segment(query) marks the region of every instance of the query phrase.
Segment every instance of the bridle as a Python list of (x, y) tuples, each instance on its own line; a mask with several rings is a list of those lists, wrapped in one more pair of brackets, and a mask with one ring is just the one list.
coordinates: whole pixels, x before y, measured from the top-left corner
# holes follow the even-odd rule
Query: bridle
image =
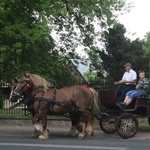
[[(27, 87), (27, 91), (28, 90), (32, 88), (32, 85), (28, 82), (30, 82), (30, 79), (25, 79), (27, 80), (19, 81), (18, 83), (12, 94), (19, 96), (23, 94), (25, 92), (24, 89), (26, 87)], [(20, 84), (25, 81), (27, 83), (25, 84), (20, 88)], [(18, 93), (18, 91), (19, 91), (19, 92)]]

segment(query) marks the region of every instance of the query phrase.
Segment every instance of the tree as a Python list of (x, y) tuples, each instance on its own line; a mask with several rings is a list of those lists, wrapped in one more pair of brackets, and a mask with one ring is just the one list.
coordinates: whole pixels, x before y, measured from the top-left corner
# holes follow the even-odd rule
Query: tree
[(145, 57), (149, 57), (150, 59), (150, 32), (148, 32), (147, 34), (146, 32), (145, 38), (143, 40), (143, 48), (145, 53)]
[[(46, 3), (34, 0), (33, 1), (19, 0), (13, 0), (9, 1), (7, 0), (2, 2), (0, 6), (2, 20), (1, 18), (1, 32), (0, 30), (1, 45), (0, 49), (1, 55), (0, 60), (1, 64), (0, 66), (0, 70), (3, 76), (2, 79), (6, 81), (10, 81), (15, 77), (21, 74), (22, 71), (26, 71), (32, 73), (38, 74), (54, 82), (61, 80), (62, 74), (62, 68), (65, 73), (71, 79), (68, 81), (73, 81), (71, 74), (67, 73), (67, 68), (63, 67), (66, 62), (63, 56), (57, 57), (59, 56), (58, 52), (53, 50), (55, 45), (54, 41), (50, 35), (51, 29), (48, 25), (48, 21), (46, 17), (48, 17), (48, 13), (43, 14), (49, 7)], [(63, 81), (66, 82), (69, 80), (64, 78), (63, 77)], [(57, 62), (61, 61), (61, 64)]]
[[(56, 25), (54, 29), (59, 35), (59, 42), (56, 48), (61, 50), (62, 51), (66, 51), (66, 48), (68, 52), (66, 57), (69, 56), (73, 57), (75, 52), (75, 49), (82, 45), (85, 52), (90, 55), (90, 59), (94, 59), (93, 57), (95, 53), (98, 48), (99, 41), (102, 41), (103, 37), (103, 31), (107, 30), (107, 28), (113, 24), (115, 20), (115, 12), (122, 9), (125, 5), (125, 1), (123, 0), (114, 0), (110, 1), (106, 0), (68, 0), (59, 0), (54, 2), (52, 7), (51, 8), (53, 11), (56, 10), (56, 7), (60, 9), (60, 11), (55, 14), (55, 18), (54, 21)], [(96, 24), (96, 29), (95, 26), (95, 22)]]
[(143, 40), (143, 44), (144, 54), (144, 62), (143, 63), (145, 67), (147, 66), (146, 70), (147, 68), (147, 74), (150, 79), (150, 32), (148, 32)]
[(130, 62), (133, 66), (134, 70), (138, 72), (140, 69), (147, 70), (147, 64), (144, 63), (145, 60), (144, 55), (144, 51), (142, 47), (142, 41), (141, 41), (138, 39), (131, 41), (130, 39), (126, 38), (124, 34), (125, 34), (126, 30), (122, 24), (116, 23), (111, 29), (110, 27), (107, 33), (106, 31), (105, 38), (106, 36), (105, 47), (99, 54), (102, 59), (103, 62), (102, 63), (103, 67), (107, 74), (108, 80), (111, 81), (118, 80), (122, 78), (122, 75), (124, 71), (124, 69), (123, 67), (125, 63)]
[[(113, 12), (116, 10), (120, 10), (124, 5), (124, 0), (115, 0), (111, 1), (101, 0), (102, 1), (96, 0), (52, 0), (45, 0), (41, 1), (34, 0), (30, 1), (26, 0), (1, 0), (0, 7), (0, 13), (1, 17), (0, 26), (1, 27), (0, 34), (1, 41), (0, 42), (1, 47), (0, 48), (1, 55), (0, 58), (0, 70), (3, 75), (3, 80), (10, 80), (16, 76), (22, 71), (27, 71), (33, 73), (39, 74), (45, 77), (50, 80), (57, 81), (58, 78), (62, 80), (60, 77), (63, 73), (66, 63), (68, 59), (78, 57), (75, 51), (76, 47), (81, 44), (85, 46), (85, 50), (89, 53), (95, 53), (95, 49), (94, 42), (96, 34), (94, 27), (93, 21), (98, 21), (100, 29), (105, 29), (112, 24), (113, 24), (114, 16)], [(64, 43), (60, 44), (56, 43), (51, 36), (52, 29), (59, 33), (60, 39), (60, 43), (64, 40)], [(79, 30), (79, 35), (78, 33), (74, 30)], [(65, 72), (69, 75), (66, 69)], [(65, 82), (70, 81), (66, 79)]]

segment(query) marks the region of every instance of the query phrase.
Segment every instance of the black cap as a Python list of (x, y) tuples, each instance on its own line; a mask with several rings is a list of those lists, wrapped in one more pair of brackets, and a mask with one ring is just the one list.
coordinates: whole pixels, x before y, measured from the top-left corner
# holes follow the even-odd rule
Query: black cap
[(125, 67), (130, 66), (131, 67), (133, 66), (129, 63), (127, 63), (123, 66)]

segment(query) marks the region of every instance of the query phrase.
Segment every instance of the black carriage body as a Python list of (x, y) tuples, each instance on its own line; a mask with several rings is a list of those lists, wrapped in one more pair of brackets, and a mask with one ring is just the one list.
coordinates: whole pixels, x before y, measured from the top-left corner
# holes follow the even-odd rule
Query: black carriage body
[[(106, 114), (108, 115), (104, 115), (100, 121), (100, 126), (103, 131), (108, 134), (110, 134), (116, 132), (123, 138), (128, 138), (133, 137), (136, 133), (138, 129), (138, 122), (137, 118), (148, 118), (148, 122), (150, 126), (150, 92), (146, 93), (148, 94), (143, 96), (144, 97), (139, 97), (135, 100), (129, 105), (124, 109), (123, 109), (118, 105), (117, 100), (115, 96), (115, 88), (110, 90), (111, 89), (106, 88), (100, 91), (99, 92), (99, 97), (101, 105), (100, 104), (100, 109), (102, 113), (102, 114)], [(127, 121), (126, 122), (126, 123), (123, 122)], [(131, 127), (132, 125), (132, 129)]]

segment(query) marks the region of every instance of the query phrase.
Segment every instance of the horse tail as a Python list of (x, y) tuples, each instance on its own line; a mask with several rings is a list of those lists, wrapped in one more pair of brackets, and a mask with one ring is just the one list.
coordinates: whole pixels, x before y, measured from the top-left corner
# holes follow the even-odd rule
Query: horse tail
[(98, 102), (99, 104), (98, 99), (98, 93), (94, 90), (96, 89), (90, 88), (89, 88), (93, 95), (93, 103), (91, 107), (91, 112), (95, 115), (99, 115), (100, 111), (99, 109), (99, 105)]

